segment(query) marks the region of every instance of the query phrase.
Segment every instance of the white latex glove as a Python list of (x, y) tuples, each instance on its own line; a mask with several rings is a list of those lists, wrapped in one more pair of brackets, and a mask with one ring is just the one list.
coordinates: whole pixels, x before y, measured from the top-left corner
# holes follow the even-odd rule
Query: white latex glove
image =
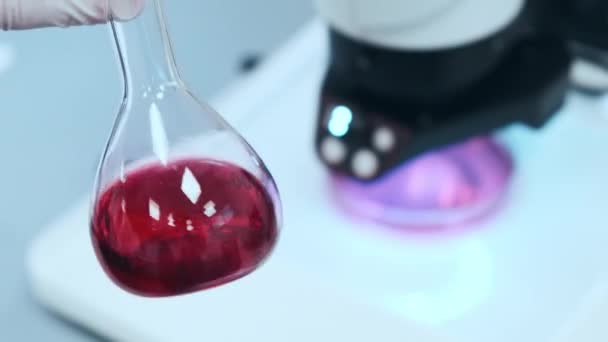
[(5, 30), (12, 30), (36, 28), (50, 26), (64, 27), (78, 25), (98, 24), (108, 21), (111, 15), (114, 19), (123, 20), (129, 20), (136, 16), (141, 11), (145, 0), (0, 0), (0, 29)]

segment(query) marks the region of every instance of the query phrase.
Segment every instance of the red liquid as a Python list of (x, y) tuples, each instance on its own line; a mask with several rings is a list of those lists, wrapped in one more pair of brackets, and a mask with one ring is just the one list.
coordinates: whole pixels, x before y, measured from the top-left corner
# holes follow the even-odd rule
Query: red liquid
[(232, 165), (209, 160), (183, 160), (165, 166), (152, 165), (127, 175), (125, 180), (114, 183), (101, 195), (94, 209), (92, 224), (92, 239), (97, 256), (105, 271), (117, 285), (129, 292), (142, 296), (155, 297), (180, 295), (224, 284), (244, 276), (255, 270), (271, 252), (276, 242), (278, 233), (277, 220), (273, 203), (263, 186), (247, 171)]

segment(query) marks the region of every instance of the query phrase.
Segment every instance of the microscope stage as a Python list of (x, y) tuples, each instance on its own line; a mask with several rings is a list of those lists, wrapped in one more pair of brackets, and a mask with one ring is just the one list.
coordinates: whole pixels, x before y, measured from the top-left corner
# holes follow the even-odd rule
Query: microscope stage
[(339, 210), (330, 193), (328, 173), (315, 156), (313, 142), (319, 88), (325, 68), (326, 32), (320, 21), (314, 21), (252, 74), (229, 89), (213, 104), (255, 147), (275, 177), (283, 199), (284, 225), (279, 245), (267, 264), (250, 276), (223, 287), (187, 296), (164, 299), (144, 299), (122, 292), (105, 276), (94, 256), (88, 228), (89, 198), (84, 199), (46, 228), (32, 245), (26, 261), (33, 292), (41, 304), (73, 321), (111, 339), (125, 341), (313, 341), (542, 341), (608, 341), (608, 332), (598, 318), (608, 316), (608, 215), (608, 121), (595, 114), (601, 103), (572, 93), (562, 111), (540, 132), (514, 125), (496, 137), (513, 152), (516, 172), (502, 208), (484, 221), (452, 232), (407, 233), (358, 220)]

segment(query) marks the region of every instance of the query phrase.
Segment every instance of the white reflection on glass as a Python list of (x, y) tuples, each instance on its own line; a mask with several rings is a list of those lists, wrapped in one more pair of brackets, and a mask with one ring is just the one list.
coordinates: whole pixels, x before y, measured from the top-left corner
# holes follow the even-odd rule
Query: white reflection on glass
[(120, 180), (123, 184), (124, 183), (126, 182), (125, 165), (123, 161), (120, 166)]
[(228, 206), (223, 208), (221, 212), (221, 213), (215, 217), (214, 222), (213, 224), (215, 228), (222, 227), (232, 219), (234, 214), (233, 210), (229, 207)]
[(155, 200), (149, 199), (149, 216), (154, 219), (154, 220), (159, 221), (160, 217), (160, 209), (159, 205), (154, 201)]
[(169, 213), (168, 220), (168, 225), (172, 227), (176, 227), (174, 218), (172, 212), (170, 215)]
[(207, 217), (211, 217), (216, 214), (215, 204), (213, 201), (209, 201), (205, 204), (204, 209), (204, 213)]
[(165, 165), (166, 165), (168, 161), (169, 145), (167, 135), (160, 111), (156, 103), (152, 103), (149, 110), (151, 135), (152, 143), (153, 147), (153, 151), (158, 159)]
[(202, 192), (200, 185), (193, 174), (190, 169), (186, 167), (183, 174), (181, 186), (182, 191), (188, 198), (193, 204), (196, 204)]

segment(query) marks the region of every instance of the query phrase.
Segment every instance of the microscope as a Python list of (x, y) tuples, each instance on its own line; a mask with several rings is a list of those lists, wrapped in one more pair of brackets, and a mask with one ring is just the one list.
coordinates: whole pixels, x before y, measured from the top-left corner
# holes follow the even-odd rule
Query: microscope
[(514, 123), (523, 124), (533, 129), (542, 129), (561, 107), (571, 86), (590, 92), (604, 91), (585, 84), (581, 77), (574, 77), (573, 62), (581, 60), (598, 68), (608, 67), (608, 2), (601, 0), (380, 0), (316, 0), (318, 11), (328, 24), (330, 48), (329, 65), (322, 85), (315, 139), (316, 151), (322, 163), (334, 173), (364, 182), (374, 182), (421, 155), (462, 142), (472, 137), (488, 135)]

